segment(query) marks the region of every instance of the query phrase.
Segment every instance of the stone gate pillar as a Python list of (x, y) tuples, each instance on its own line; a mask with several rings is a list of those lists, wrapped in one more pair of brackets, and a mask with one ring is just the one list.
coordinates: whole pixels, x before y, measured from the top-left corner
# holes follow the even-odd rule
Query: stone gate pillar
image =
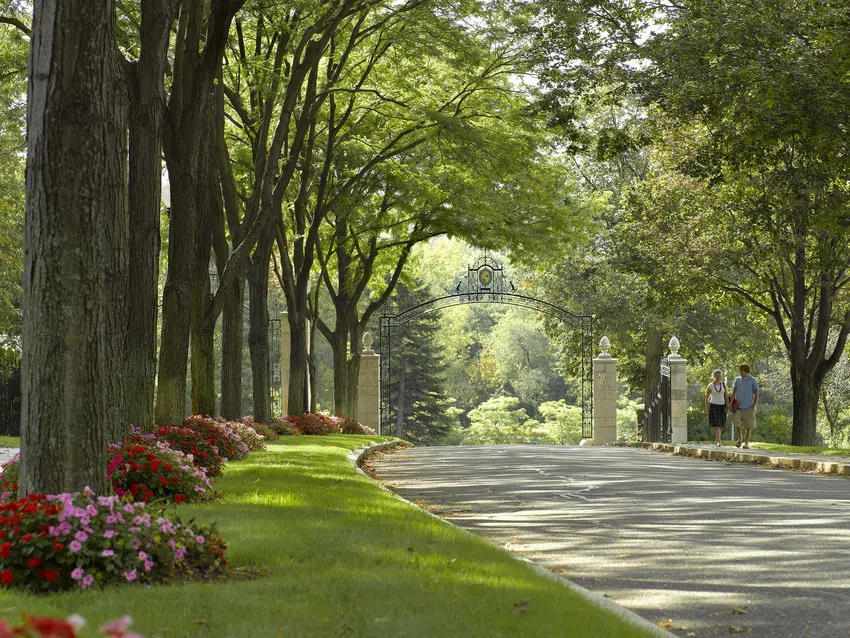
[(363, 336), (363, 344), (364, 348), (361, 354), (358, 389), (357, 412), (357, 420), (362, 424), (372, 428), (380, 434), (380, 355), (372, 350), (373, 339), (370, 333), (366, 332)]
[(593, 360), (593, 440), (596, 446), (617, 441), (616, 423), (617, 415), (617, 385), (616, 368), (617, 360), (609, 354), (610, 342), (604, 335), (599, 342), (601, 352), (598, 357)]
[(687, 411), (688, 407), (687, 386), (687, 361), (678, 354), (680, 342), (674, 335), (670, 340), (668, 345), (670, 352), (668, 356), (668, 364), (670, 369), (671, 399), (671, 425), (672, 429), (671, 444), (687, 443)]
[(290, 338), (291, 332), (288, 320), (288, 312), (285, 311), (280, 314), (280, 353), (281, 387), (280, 413), (284, 418), (288, 413), (288, 399), (290, 372)]

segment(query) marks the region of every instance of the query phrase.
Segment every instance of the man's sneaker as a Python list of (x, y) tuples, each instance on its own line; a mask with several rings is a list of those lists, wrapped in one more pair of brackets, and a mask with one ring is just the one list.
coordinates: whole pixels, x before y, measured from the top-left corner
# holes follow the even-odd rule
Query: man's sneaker
[(749, 447), (750, 447), (748, 443), (744, 443), (743, 446), (744, 449), (749, 449)]
[(742, 443), (740, 440), (736, 442), (736, 447), (741, 447)]

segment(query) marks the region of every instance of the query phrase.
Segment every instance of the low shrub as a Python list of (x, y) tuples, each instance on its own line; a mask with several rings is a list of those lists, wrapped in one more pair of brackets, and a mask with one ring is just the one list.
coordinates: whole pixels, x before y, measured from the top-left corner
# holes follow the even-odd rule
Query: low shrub
[(177, 503), (205, 500), (213, 497), (212, 484), (204, 468), (195, 466), (187, 455), (180, 451), (171, 449), (166, 441), (154, 439), (154, 434), (144, 435), (136, 433), (127, 436), (123, 442), (108, 445), (108, 450), (111, 456), (107, 469), (107, 475), (118, 495), (146, 502), (162, 497)]
[(245, 458), (249, 452), (249, 448), (236, 431), (227, 424), (205, 415), (194, 415), (184, 420), (184, 426), (196, 430), (212, 445), (217, 449), (219, 455), (225, 460), (237, 460)]
[(2, 476), (0, 476), (0, 492), (7, 492), (16, 493), (18, 488), (18, 482), (20, 462), (20, 453), (16, 453), (9, 461), (2, 465)]
[(116, 496), (97, 496), (87, 487), (83, 493), (52, 495), (32, 494), (22, 499), (2, 501), (0, 508), (0, 587), (35, 591), (54, 591), (90, 588), (95, 585), (120, 582), (167, 583), (210, 578), (224, 574), (227, 563), (225, 555), (226, 546), (213, 527), (191, 529), (176, 518), (166, 516), (162, 509), (139, 502), (129, 502)]
[(340, 433), (340, 429), (336, 418), (326, 414), (320, 413), (305, 413), (300, 416), (290, 415), (285, 417), (287, 421), (296, 427), (301, 434), (306, 435), (322, 435)]
[(191, 457), (194, 465), (205, 469), (208, 476), (217, 476), (221, 474), (224, 462), (216, 447), (203, 437), (201, 433), (194, 429), (186, 427), (159, 426), (154, 433), (158, 439), (167, 442), (172, 449), (178, 450)]
[(248, 447), (248, 451), (266, 450), (265, 438), (257, 432), (253, 426), (247, 424), (243, 421), (229, 421), (224, 423), (225, 427), (230, 427)]
[(239, 420), (249, 426), (259, 434), (264, 437), (265, 441), (273, 441), (278, 439), (280, 435), (271, 428), (271, 426), (260, 422), (254, 422), (251, 418), (246, 416)]
[(271, 423), (269, 425), (270, 429), (280, 436), (297, 436), (301, 435), (301, 431), (297, 428), (295, 424), (289, 421), (284, 417), (272, 417)]
[(337, 424), (342, 434), (352, 434), (375, 435), (376, 431), (370, 427), (367, 426), (360, 423), (355, 419), (347, 417), (337, 417)]

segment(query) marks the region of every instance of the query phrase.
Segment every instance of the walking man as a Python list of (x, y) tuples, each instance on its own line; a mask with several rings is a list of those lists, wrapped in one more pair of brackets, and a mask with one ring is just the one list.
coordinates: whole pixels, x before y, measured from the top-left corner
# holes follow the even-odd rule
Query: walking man
[[(752, 430), (755, 426), (755, 409), (759, 396), (759, 387), (757, 379), (750, 375), (750, 368), (746, 363), (739, 367), (740, 375), (734, 381), (731, 396), (731, 402), (737, 400), (739, 404), (738, 408), (731, 416), (736, 429), (737, 437), (736, 447), (742, 447), (748, 449)], [(742, 430), (746, 430), (746, 436), (745, 441), (742, 435)]]

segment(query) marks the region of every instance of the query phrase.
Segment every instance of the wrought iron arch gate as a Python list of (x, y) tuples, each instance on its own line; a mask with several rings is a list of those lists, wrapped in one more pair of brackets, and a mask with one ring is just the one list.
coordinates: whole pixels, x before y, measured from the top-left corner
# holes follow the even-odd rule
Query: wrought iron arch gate
[(537, 298), (519, 294), (510, 280), (506, 281), (504, 268), (486, 253), (478, 258), (456, 285), (452, 292), (404, 310), (394, 315), (385, 310), (380, 319), (380, 337), (379, 350), (381, 354), (380, 369), (380, 434), (391, 434), (390, 414), (392, 367), (391, 362), (393, 329), (401, 326), (425, 314), (449, 307), (466, 304), (493, 303), (532, 308), (580, 331), (581, 368), (580, 385), (582, 416), (582, 438), (592, 438), (592, 315), (575, 315), (561, 307)]

